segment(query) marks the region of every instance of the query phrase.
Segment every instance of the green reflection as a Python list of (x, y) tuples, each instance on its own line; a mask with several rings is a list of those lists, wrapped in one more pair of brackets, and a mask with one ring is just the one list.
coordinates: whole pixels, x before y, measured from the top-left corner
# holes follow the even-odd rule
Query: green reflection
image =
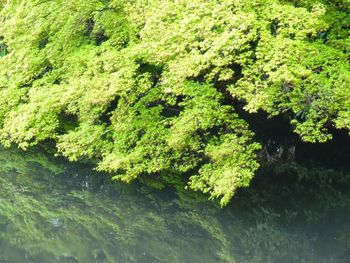
[[(250, 263), (281, 262), (338, 262), (347, 262), (350, 251), (349, 219), (350, 211), (349, 187), (350, 177), (330, 170), (305, 168), (294, 163), (283, 163), (261, 171), (262, 175), (258, 176), (251, 188), (240, 191), (231, 206), (221, 210), (216, 204), (206, 201), (206, 197), (184, 189), (185, 184), (175, 177), (167, 178), (168, 181), (148, 180), (132, 185), (126, 185), (110, 182), (107, 176), (92, 173), (89, 166), (67, 164), (58, 160), (51, 160), (39, 152), (25, 153), (14, 150), (0, 150), (0, 262), (20, 263), (25, 262), (79, 262), (83, 263), (96, 262), (148, 262), (204, 262)], [(171, 188), (167, 186), (175, 183), (176, 187)]]

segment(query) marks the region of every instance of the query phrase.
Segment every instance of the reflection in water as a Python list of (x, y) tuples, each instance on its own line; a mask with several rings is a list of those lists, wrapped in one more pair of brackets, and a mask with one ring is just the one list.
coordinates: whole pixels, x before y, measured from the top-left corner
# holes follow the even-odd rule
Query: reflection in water
[[(91, 173), (90, 167), (49, 160), (43, 153), (24, 153), (12, 150), (0, 150), (0, 262), (9, 262), (13, 263), (32, 262), (45, 263), (56, 262), (105, 263), (130, 262), (201, 263), (226, 262), (230, 263), (303, 262), (314, 263), (330, 262), (345, 263), (350, 261), (350, 231), (348, 219), (350, 214), (349, 183), (349, 176), (324, 169), (306, 169), (294, 163), (286, 163), (264, 171), (269, 176), (258, 176), (252, 187), (241, 191), (229, 207), (220, 210), (215, 203), (207, 201), (205, 196), (185, 190), (183, 184), (175, 178), (168, 178), (169, 182), (145, 181), (141, 184), (126, 185), (110, 182), (105, 175)], [(177, 185), (171, 188), (166, 184)], [(155, 188), (166, 188), (159, 191)]]

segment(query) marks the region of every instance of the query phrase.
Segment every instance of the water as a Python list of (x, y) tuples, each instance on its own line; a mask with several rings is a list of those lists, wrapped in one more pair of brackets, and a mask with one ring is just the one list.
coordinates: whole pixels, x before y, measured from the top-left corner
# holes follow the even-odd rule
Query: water
[[(69, 164), (62, 161), (52, 160), (42, 153), (24, 153), (14, 150), (0, 150), (0, 263), (13, 263), (32, 262), (45, 263), (56, 262), (105, 263), (109, 262), (166, 263), (206, 263), (223, 262), (234, 263), (277, 262), (315, 263), (330, 262), (343, 263), (350, 262), (350, 210), (349, 177), (326, 169), (305, 169), (295, 164), (285, 164), (263, 173), (271, 172), (270, 176), (259, 176), (251, 188), (240, 191), (229, 207), (220, 209), (215, 202), (208, 202), (205, 196), (184, 189), (184, 184), (176, 178), (169, 177), (165, 183), (155, 180), (145, 180), (141, 183), (126, 185), (110, 182), (107, 176), (92, 172), (90, 167), (86, 165)], [(309, 179), (309, 175), (316, 175), (318, 179)]]

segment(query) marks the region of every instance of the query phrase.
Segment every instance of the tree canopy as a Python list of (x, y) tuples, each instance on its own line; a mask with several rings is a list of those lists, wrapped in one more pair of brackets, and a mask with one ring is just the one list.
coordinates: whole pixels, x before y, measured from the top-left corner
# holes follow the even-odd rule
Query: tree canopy
[(350, 130), (350, 19), (349, 0), (209, 0), (106, 0), (76, 1), (8, 0), (0, 2), (0, 42), (3, 52), (0, 56), (0, 140), (5, 145), (15, 144), (24, 149), (48, 141), (54, 141), (58, 152), (73, 161), (87, 158), (96, 160), (98, 169), (115, 174), (114, 178), (128, 182), (146, 174), (158, 176), (180, 174), (189, 179), (189, 187), (209, 193), (212, 198), (219, 198), (226, 205), (237, 189), (248, 185), (258, 167), (257, 153), (260, 147), (247, 123), (235, 111), (237, 101), (246, 103), (244, 109), (251, 114), (262, 110), (270, 116), (283, 115), (290, 119), (291, 128), (306, 142), (324, 142), (332, 138), (331, 129)]

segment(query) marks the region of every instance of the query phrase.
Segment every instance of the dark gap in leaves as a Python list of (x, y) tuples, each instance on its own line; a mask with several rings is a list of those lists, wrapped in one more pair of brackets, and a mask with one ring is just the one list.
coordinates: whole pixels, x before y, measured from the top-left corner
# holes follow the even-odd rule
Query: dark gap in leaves
[(313, 72), (317, 74), (319, 74), (324, 70), (322, 66), (320, 66), (318, 67), (313, 69)]
[(145, 62), (141, 60), (137, 61), (137, 62), (139, 65), (137, 72), (138, 75), (141, 75), (145, 73), (150, 73), (152, 77), (153, 82), (158, 82), (163, 71), (163, 66), (161, 65), (156, 65)]
[(263, 145), (263, 152), (266, 148), (270, 155), (276, 154), (282, 150), (285, 152), (281, 155), (281, 158), (285, 158), (291, 150), (295, 151), (294, 154), (295, 161), (301, 164), (308, 165), (320, 165), (324, 167), (338, 169), (336, 170), (350, 171), (350, 164), (348, 161), (350, 158), (350, 138), (348, 134), (348, 131), (335, 129), (329, 125), (328, 130), (333, 135), (333, 139), (325, 143), (307, 143), (302, 141), (298, 135), (294, 133), (290, 124), (290, 119), (295, 115), (291, 112), (287, 112), (283, 115), (273, 117), (269, 116), (266, 112), (260, 111), (254, 114), (249, 113), (244, 110), (245, 102), (233, 99), (231, 105), (233, 105), (237, 114), (248, 123), (250, 128), (255, 134), (255, 140), (259, 142)]
[(171, 104), (167, 103), (166, 102), (162, 103), (163, 108), (162, 115), (165, 117), (169, 118), (174, 117), (178, 117), (184, 109), (184, 107), (179, 105), (186, 99), (186, 97), (181, 95), (177, 95), (176, 98), (175, 102)]
[(45, 74), (52, 71), (53, 69), (52, 65), (49, 63), (49, 65), (44, 68), (35, 78), (35, 80), (42, 78)]
[(100, 29), (99, 31), (95, 33), (93, 37), (95, 44), (95, 45), (99, 46), (103, 43), (107, 41), (109, 38), (109, 37), (105, 35), (105, 31), (104, 29)]
[(113, 112), (117, 109), (119, 100), (120, 98), (121, 97), (117, 96), (109, 103), (109, 105), (105, 111), (102, 114), (99, 119), (102, 123), (107, 123), (105, 124), (111, 125), (111, 121), (110, 119)]
[(87, 20), (86, 21), (85, 36), (87, 37), (89, 41), (93, 42), (95, 45), (99, 46), (103, 43), (107, 41), (110, 38), (105, 34), (105, 30), (102, 28), (97, 28), (96, 30), (96, 22), (91, 18)]
[(53, 69), (51, 66), (47, 66), (44, 70), (43, 68), (43, 72), (42, 70), (37, 77), (38, 79), (42, 78), (45, 74), (52, 71)]
[(282, 85), (281, 90), (283, 93), (287, 93), (291, 92), (294, 88), (294, 86), (292, 82), (286, 82)]
[(92, 33), (95, 26), (95, 22), (94, 20), (90, 18), (91, 19), (87, 19), (85, 23), (86, 25), (85, 31), (85, 35), (88, 37), (90, 37), (91, 33)]
[(64, 111), (62, 111), (59, 115), (58, 117), (59, 121), (59, 129), (58, 134), (64, 134), (72, 130), (76, 129), (79, 125), (78, 121), (78, 117), (76, 114), (68, 113)]
[(42, 38), (39, 42), (39, 49), (44, 49), (48, 43), (49, 41), (48, 37), (46, 37)]
[(270, 30), (272, 35), (275, 36), (278, 34), (279, 24), (280, 23), (276, 20), (273, 20), (270, 26)]
[(169, 118), (174, 117), (178, 117), (183, 109), (182, 107), (176, 106), (162, 105), (163, 107), (162, 116)]
[(32, 87), (32, 82), (28, 83), (24, 83), (18, 86), (20, 87), (17, 87), (21, 89), (22, 88), (28, 88)]
[(193, 77), (190, 77), (189, 80), (194, 82), (198, 82), (198, 83), (202, 84), (206, 82), (206, 77), (210, 72), (211, 71), (215, 68), (212, 65), (208, 67), (209, 68), (202, 69), (198, 75)]
[(333, 139), (325, 143), (304, 143), (300, 142), (298, 145), (297, 157), (298, 161), (303, 163), (310, 164), (321, 164), (328, 167), (333, 168), (340, 170), (350, 171), (350, 165), (348, 160), (350, 159), (350, 138), (347, 130), (340, 130), (330, 127), (329, 130), (332, 135), (333, 135)]
[(328, 29), (327, 31), (323, 31), (319, 32), (314, 36), (310, 35), (308, 35), (309, 40), (314, 41), (323, 41), (321, 42), (325, 44), (329, 39), (329, 36), (330, 32)]
[(259, 35), (259, 31), (258, 33), (259, 37), (255, 40), (249, 42), (250, 47), (251, 47), (250, 49), (252, 52), (251, 58), (253, 62), (256, 62), (257, 58), (256, 55), (256, 51), (259, 44), (259, 42), (261, 38), (260, 33)]
[(4, 41), (4, 37), (2, 36), (0, 36), (0, 57), (4, 57), (5, 56), (9, 53), (7, 44)]
[(223, 127), (222, 127), (215, 125), (209, 130), (211, 131), (207, 132), (202, 132), (198, 134), (200, 134), (202, 138), (202, 142), (206, 144), (208, 144), (211, 138), (214, 137), (219, 137), (223, 130)]
[(57, 85), (61, 84), (62, 80), (61, 78), (56, 78), (58, 79), (54, 80), (53, 84)]
[(234, 63), (230, 65), (225, 68), (233, 71), (234, 73), (230, 79), (224, 80), (218, 80), (219, 75), (214, 81), (214, 85), (219, 91), (223, 91), (226, 90), (227, 86), (230, 85), (235, 84), (239, 79), (243, 77), (242, 71), (243, 69), (241, 65), (236, 63)]

